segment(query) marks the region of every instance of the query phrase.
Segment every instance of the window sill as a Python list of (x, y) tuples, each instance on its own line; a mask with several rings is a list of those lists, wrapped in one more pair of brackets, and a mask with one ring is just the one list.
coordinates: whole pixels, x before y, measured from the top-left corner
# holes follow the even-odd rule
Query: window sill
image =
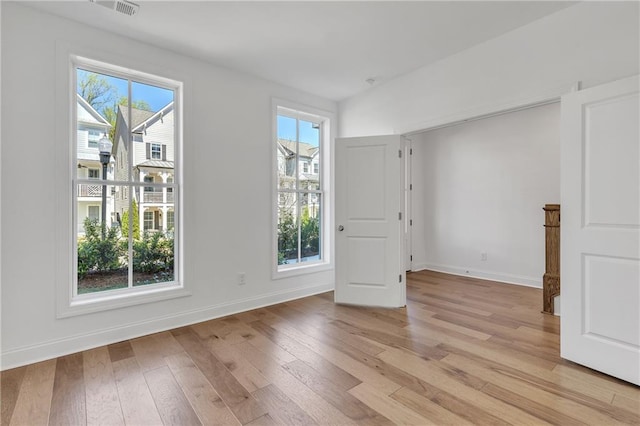
[(63, 318), (87, 314), (131, 306), (171, 299), (176, 298), (190, 296), (192, 293), (177, 283), (174, 282), (155, 285), (151, 288), (144, 286), (140, 288), (116, 290), (98, 293), (80, 295), (73, 297), (63, 306), (59, 306), (57, 314), (57, 318)]
[(272, 279), (282, 279), (294, 276), (306, 275), (326, 271), (333, 270), (333, 265), (328, 262), (320, 262), (316, 263), (306, 264), (292, 266), (280, 269), (275, 268), (272, 274)]

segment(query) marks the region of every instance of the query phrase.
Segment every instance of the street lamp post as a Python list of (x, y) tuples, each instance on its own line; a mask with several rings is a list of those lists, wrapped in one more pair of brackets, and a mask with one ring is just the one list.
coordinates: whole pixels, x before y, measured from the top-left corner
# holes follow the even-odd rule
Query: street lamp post
[(107, 166), (110, 162), (111, 152), (113, 145), (112, 143), (105, 134), (98, 142), (98, 146), (100, 154), (100, 161), (102, 165), (102, 178), (103, 182), (102, 191), (101, 217), (102, 225), (102, 235), (103, 239), (105, 238), (106, 226), (106, 199), (107, 187), (106, 183), (107, 179)]

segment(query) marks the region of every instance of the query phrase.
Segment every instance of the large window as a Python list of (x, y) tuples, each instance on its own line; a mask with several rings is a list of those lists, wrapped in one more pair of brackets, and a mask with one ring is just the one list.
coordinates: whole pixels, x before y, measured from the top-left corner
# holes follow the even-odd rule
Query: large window
[[(325, 190), (324, 176), (327, 169), (324, 165), (325, 130), (329, 128), (327, 118), (316, 115), (277, 106), (276, 123), (276, 154), (277, 158), (275, 207), (277, 212), (276, 222), (277, 248), (277, 271), (290, 270), (309, 265), (326, 263), (324, 217), (326, 209), (324, 196)], [(318, 164), (316, 175), (309, 174), (309, 164)]]
[[(180, 188), (178, 152), (180, 140), (178, 103), (181, 84), (171, 80), (88, 60), (76, 59), (74, 63), (74, 95), (77, 99), (73, 116), (77, 137), (73, 144), (74, 216), (75, 220), (74, 239), (75, 245), (73, 298), (92, 300), (100, 295), (123, 294), (139, 295), (142, 290), (179, 286), (179, 206), (177, 194)], [(88, 136), (89, 144), (85, 144), (87, 126), (91, 126)], [(85, 188), (90, 186), (96, 190), (89, 191)]]

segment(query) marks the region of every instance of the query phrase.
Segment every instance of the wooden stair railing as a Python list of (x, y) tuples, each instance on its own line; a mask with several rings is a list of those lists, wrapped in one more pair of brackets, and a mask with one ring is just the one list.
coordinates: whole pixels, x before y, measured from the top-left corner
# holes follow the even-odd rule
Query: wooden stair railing
[(554, 314), (554, 297), (560, 295), (560, 204), (546, 204), (544, 208), (545, 214), (545, 273), (543, 277), (543, 313)]

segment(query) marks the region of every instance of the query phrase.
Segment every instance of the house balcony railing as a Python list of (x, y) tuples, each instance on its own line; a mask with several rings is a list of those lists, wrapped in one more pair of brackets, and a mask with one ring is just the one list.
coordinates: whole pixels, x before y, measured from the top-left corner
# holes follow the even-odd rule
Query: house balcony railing
[(142, 203), (174, 203), (174, 196), (173, 192), (167, 191), (166, 194), (166, 202), (163, 191), (148, 191), (143, 191)]
[(143, 202), (148, 203), (162, 203), (163, 201), (163, 193), (160, 191), (157, 192), (153, 191), (144, 191), (143, 200)]
[(78, 190), (78, 197), (102, 197), (102, 185), (84, 184), (80, 184)]

